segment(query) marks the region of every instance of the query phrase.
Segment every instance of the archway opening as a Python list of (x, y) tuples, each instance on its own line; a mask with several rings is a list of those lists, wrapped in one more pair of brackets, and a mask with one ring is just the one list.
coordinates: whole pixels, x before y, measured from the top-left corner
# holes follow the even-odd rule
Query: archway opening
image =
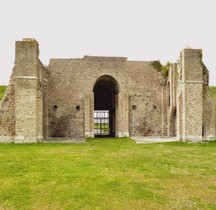
[(94, 136), (99, 137), (115, 137), (116, 135), (116, 113), (118, 89), (118, 85), (116, 81), (113, 77), (107, 75), (100, 77), (96, 82), (94, 86)]

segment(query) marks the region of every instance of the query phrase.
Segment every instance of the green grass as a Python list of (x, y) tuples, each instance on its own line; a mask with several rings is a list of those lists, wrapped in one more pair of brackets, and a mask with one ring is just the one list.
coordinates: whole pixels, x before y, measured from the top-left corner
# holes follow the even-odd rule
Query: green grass
[(102, 133), (107, 134), (105, 133), (109, 134), (109, 124), (107, 123), (100, 123), (102, 124), (98, 123), (94, 123), (94, 129), (97, 129), (97, 133)]
[(102, 124), (98, 123), (94, 123), (94, 128), (97, 129), (102, 128), (100, 127), (108, 129), (109, 128), (109, 124), (107, 123), (100, 123)]
[(0, 209), (5, 209), (9, 210), (14, 209), (62, 209), (80, 209), (93, 210), (97, 209), (106, 210), (123, 210), (164, 209), (216, 209), (216, 142), (206, 143), (197, 143), (189, 144), (178, 142), (137, 145), (128, 138), (120, 138), (118, 139), (88, 139), (87, 143), (83, 144), (23, 144), (19, 145), (11, 144), (0, 144)]
[(209, 86), (211, 93), (213, 99), (216, 100), (216, 86), (211, 86), (210, 88)]
[(7, 87), (8, 86), (0, 85), (0, 101), (1, 101), (3, 97)]

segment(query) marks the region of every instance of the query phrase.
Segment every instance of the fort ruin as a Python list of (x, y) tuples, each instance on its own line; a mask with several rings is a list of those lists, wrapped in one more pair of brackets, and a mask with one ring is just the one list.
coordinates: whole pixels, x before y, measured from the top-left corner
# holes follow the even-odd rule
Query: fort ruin
[(30, 143), (39, 142), (49, 139), (79, 139), (84, 139), (88, 137), (103, 136), (121, 137), (125, 136), (136, 137), (148, 136), (157, 137), (174, 136), (179, 140), (184, 142), (193, 141), (212, 140), (216, 138), (215, 102), (211, 99), (208, 84), (208, 72), (202, 61), (202, 49), (184, 49), (180, 54), (180, 58), (177, 63), (171, 64), (167, 79), (163, 76), (153, 61), (130, 61), (123, 57), (104, 57), (86, 56), (80, 59), (51, 59), (48, 67), (44, 66), (39, 59), (39, 49), (37, 41), (33, 39), (24, 39), (16, 42), (15, 65), (11, 76), (10, 83), (0, 104), (0, 142)]

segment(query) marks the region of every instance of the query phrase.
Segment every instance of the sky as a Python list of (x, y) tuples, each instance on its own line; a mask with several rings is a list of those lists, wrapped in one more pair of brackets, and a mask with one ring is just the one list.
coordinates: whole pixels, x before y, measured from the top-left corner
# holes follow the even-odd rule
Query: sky
[(79, 58), (85, 55), (98, 56), (113, 56), (126, 57), (130, 60), (139, 60), (143, 61), (160, 60), (163, 65), (168, 61), (175, 62), (179, 59), (180, 51), (186, 47), (203, 49), (203, 61), (209, 70), (211, 86), (216, 86), (216, 56), (215, 52), (216, 48), (216, 23), (215, 0), (36, 0), (0, 0), (0, 84), (8, 84), (11, 73), (14, 65), (15, 51), (15, 41), (19, 41), (25, 38), (34, 38), (39, 42), (40, 54), (40, 60), (47, 66), (50, 58)]

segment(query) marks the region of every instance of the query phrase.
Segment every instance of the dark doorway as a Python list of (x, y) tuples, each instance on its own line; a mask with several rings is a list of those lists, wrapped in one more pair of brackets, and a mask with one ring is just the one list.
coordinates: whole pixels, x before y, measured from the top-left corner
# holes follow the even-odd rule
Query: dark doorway
[(116, 96), (118, 93), (118, 88), (116, 80), (110, 76), (101, 76), (96, 82), (94, 88), (94, 135), (97, 137), (115, 137), (116, 135)]

